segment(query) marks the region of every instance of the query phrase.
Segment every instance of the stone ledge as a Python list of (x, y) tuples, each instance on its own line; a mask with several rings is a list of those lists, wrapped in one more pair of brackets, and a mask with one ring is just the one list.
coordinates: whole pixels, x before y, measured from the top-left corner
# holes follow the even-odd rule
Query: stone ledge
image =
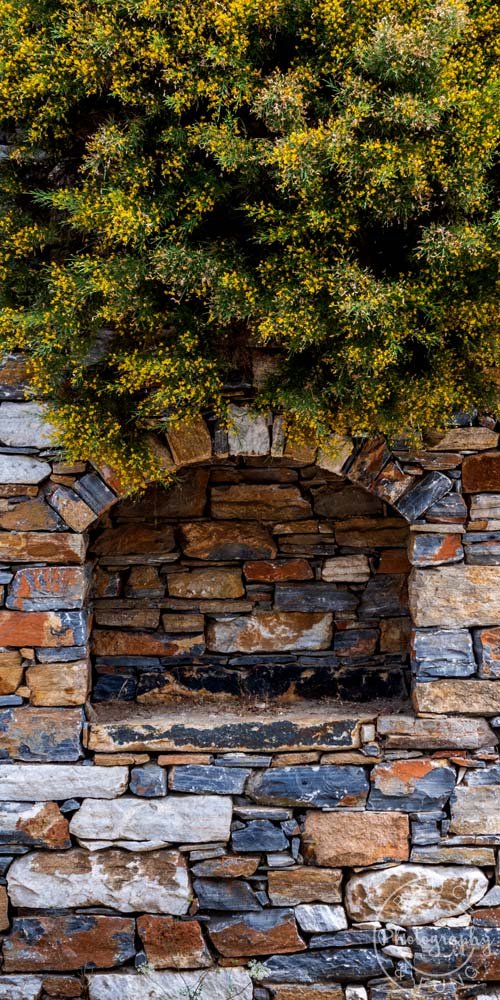
[(284, 707), (274, 705), (257, 712), (247, 708), (237, 709), (210, 705), (193, 708), (172, 705), (165, 711), (153, 714), (137, 706), (129, 713), (121, 706), (105, 706), (93, 709), (94, 720), (88, 723), (85, 739), (88, 749), (107, 753), (144, 750), (213, 751), (283, 751), (353, 749), (360, 747), (360, 728), (363, 723), (372, 722), (381, 710), (375, 706), (347, 708), (326, 703), (319, 704), (299, 703)]

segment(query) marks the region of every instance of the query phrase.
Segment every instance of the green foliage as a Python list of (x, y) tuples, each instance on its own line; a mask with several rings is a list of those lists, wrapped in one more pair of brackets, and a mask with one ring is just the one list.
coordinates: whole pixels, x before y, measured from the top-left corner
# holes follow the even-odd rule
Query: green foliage
[(358, 433), (437, 423), (455, 408), (492, 403), (499, 350), (497, 293), (498, 219), (495, 215), (494, 162), (500, 100), (494, 48), (498, 29), (497, 0), (281, 0), (4, 0), (0, 10), (3, 55), (0, 80), (3, 123), (0, 346), (28, 350), (36, 386), (56, 399), (67, 451), (111, 463), (131, 478), (156, 474), (141, 436), (155, 421), (165, 425), (206, 409), (223, 413), (225, 373), (245, 354), (242, 345), (268, 344), (278, 349), (282, 366), (260, 401), (283, 407), (302, 427), (322, 433), (332, 428)]

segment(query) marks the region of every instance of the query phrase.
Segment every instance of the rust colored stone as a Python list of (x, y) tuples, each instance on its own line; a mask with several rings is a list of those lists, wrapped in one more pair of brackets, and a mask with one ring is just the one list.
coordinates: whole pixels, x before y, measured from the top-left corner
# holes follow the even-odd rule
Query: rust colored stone
[(159, 626), (160, 614), (159, 610), (145, 608), (129, 609), (122, 610), (118, 609), (110, 609), (100, 610), (97, 605), (94, 616), (94, 620), (97, 625), (118, 628), (155, 629)]
[(49, 501), (51, 505), (58, 513), (66, 524), (73, 530), (77, 532), (85, 531), (97, 518), (96, 513), (72, 490), (61, 485), (49, 496)]
[(246, 560), (273, 558), (277, 555), (277, 548), (268, 530), (258, 523), (232, 521), (226, 522), (205, 522), (185, 523), (181, 525), (181, 532), (184, 555), (198, 559), (221, 560), (241, 559)]
[(380, 623), (380, 648), (381, 652), (396, 653), (405, 653), (408, 651), (411, 632), (411, 623), (410, 618), (382, 619)]
[(438, 714), (451, 713), (482, 716), (495, 716), (500, 714), (500, 685), (497, 680), (468, 679), (444, 679), (415, 685), (412, 698), (417, 713), (433, 713)]
[(495, 450), (465, 457), (462, 467), (462, 475), (463, 489), (465, 493), (477, 493), (500, 492), (500, 451)]
[[(275, 986), (273, 990), (273, 1000), (343, 1000), (344, 994), (341, 985), (327, 985), (317, 984), (309, 985), (288, 984), (284, 985)], [(400, 1000), (404, 1000), (401, 996)]]
[(93, 545), (93, 553), (99, 556), (117, 556), (138, 555), (155, 556), (170, 553), (175, 546), (174, 534), (171, 525), (163, 525), (160, 529), (144, 524), (129, 524), (122, 526), (106, 529), (99, 537)]
[(161, 615), (162, 626), (165, 632), (170, 633), (174, 633), (196, 632), (201, 633), (204, 628), (204, 616), (199, 613), (187, 613), (182, 614), (168, 613)]
[(286, 561), (250, 561), (245, 563), (243, 567), (244, 574), (247, 580), (254, 582), (269, 582), (312, 579), (314, 574), (308, 561), (304, 559), (299, 558)]
[(405, 574), (410, 572), (411, 567), (406, 549), (402, 548), (400, 549), (387, 549), (382, 551), (380, 560), (377, 567), (377, 573), (382, 574)]
[(2, 751), (10, 758), (25, 761), (75, 761), (81, 754), (80, 739), (82, 724), (82, 709), (37, 708), (29, 706), (17, 706), (10, 709), (0, 709), (0, 727)]
[(160, 754), (158, 758), (158, 764), (161, 766), (166, 766), (184, 764), (210, 764), (212, 761), (212, 757), (210, 754), (196, 753), (169, 753), (165, 754)]
[(328, 647), (331, 640), (332, 630), (332, 614), (298, 612), (262, 612), (246, 618), (223, 620), (209, 623), (207, 633), (207, 647), (214, 652), (273, 652), (300, 649), (323, 649)]
[(384, 437), (376, 437), (370, 439), (365, 442), (352, 463), (349, 470), (349, 478), (362, 484), (368, 489), (378, 477), (390, 458), (390, 453), (386, 441)]
[(306, 519), (312, 516), (312, 510), (308, 501), (303, 498), (299, 489), (295, 486), (285, 486), (276, 483), (268, 484), (257, 484), (242, 483), (233, 485), (211, 488), (211, 510), (214, 517), (224, 519), (231, 519), (235, 518), (266, 521)]
[(174, 637), (157, 633), (95, 630), (92, 639), (94, 654), (102, 656), (173, 656), (188, 653), (202, 653), (204, 649), (204, 635), (185, 636), (178, 636)]
[(8, 510), (0, 515), (0, 527), (5, 530), (14, 531), (54, 531), (61, 523), (56, 513), (41, 499), (28, 500), (10, 505)]
[(47, 663), (30, 667), (26, 672), (25, 682), (30, 692), (30, 703), (35, 706), (75, 706), (84, 704), (90, 690), (90, 664), (86, 659), (69, 663)]
[(68, 821), (61, 813), (55, 802), (23, 803), (3, 804), (0, 808), (0, 837), (3, 844), (12, 843), (27, 847), (41, 847), (53, 850), (70, 848), (71, 844)]
[(310, 810), (306, 815), (303, 838), (304, 856), (315, 864), (337, 867), (367, 866), (388, 861), (406, 861), (409, 855), (409, 821), (407, 815), (395, 812), (382, 813), (353, 811), (348, 813), (344, 810), (341, 815), (335, 812), (325, 813)]
[(0, 534), (0, 561), (18, 563), (44, 562), (50, 564), (64, 564), (68, 563), (77, 564), (84, 562), (86, 551), (86, 541), (81, 535), (65, 533), (53, 533), (28, 531), (26, 532), (5, 532)]
[(81, 978), (76, 978), (62, 975), (60, 976), (48, 976), (43, 979), (43, 989), (46, 994), (52, 998), (64, 998), (64, 1000), (82, 997), (85, 987)]
[(74, 609), (83, 607), (90, 582), (89, 572), (84, 567), (66, 566), (51, 566), (47, 567), (26, 567), (18, 570), (10, 586), (9, 595), (7, 604), (10, 609), (17, 610), (35, 610), (38, 601), (38, 610), (49, 610), (57, 607)]
[(400, 517), (382, 518), (368, 518), (360, 517), (338, 522), (337, 521), (335, 535), (338, 545), (347, 547), (368, 549), (377, 548), (399, 548), (406, 545), (409, 532), (408, 527)]
[(202, 417), (198, 416), (191, 420), (183, 422), (176, 427), (170, 429), (167, 435), (168, 442), (175, 464), (179, 466), (183, 466), (193, 463), (211, 460), (212, 453), (212, 445), (210, 433), (206, 424)]
[(219, 952), (225, 957), (252, 956), (267, 954), (285, 954), (303, 951), (307, 947), (299, 934), (292, 909), (273, 909), (252, 913), (244, 913), (233, 916), (216, 917), (210, 921), (208, 928), (210, 939)]
[(4, 885), (0, 885), (0, 932), (9, 929), (8, 904), (8, 897), (6, 888)]
[(8, 695), (14, 693), (21, 683), (23, 676), (23, 668), (19, 657), (19, 663), (14, 662), (10, 665), (0, 663), (0, 695)]
[(195, 569), (190, 572), (171, 573), (168, 577), (168, 591), (170, 596), (186, 598), (217, 599), (240, 598), (245, 593), (240, 570), (236, 568), (211, 568), (204, 569)]
[(52, 916), (39, 914), (35, 917), (14, 917), (11, 935), (4, 940), (4, 971), (28, 972), (48, 970), (55, 971), (67, 971), (81, 968), (88, 964), (96, 968), (111, 968), (124, 963), (135, 955), (134, 934), (134, 920), (130, 918), (81, 913), (64, 916)]
[(473, 918), (473, 923), (481, 926), (500, 927), (500, 906), (493, 906), (491, 907), (485, 907), (474, 910), (472, 914)]
[(1, 610), (0, 615), (0, 633), (3, 643), (8, 646), (23, 647), (27, 638), (36, 646), (49, 647), (62, 647), (82, 644), (80, 627), (76, 632), (76, 626), (70, 612), (26, 612)]
[(248, 877), (254, 875), (260, 863), (260, 856), (256, 857), (244, 857), (233, 855), (225, 855), (217, 858), (208, 859), (197, 864), (193, 870), (195, 875), (200, 877), (219, 878), (227, 878)]
[(0, 484), (0, 498), (25, 497), (37, 497), (40, 491), (37, 485), (14, 484)]
[(434, 533), (428, 535), (420, 533), (410, 533), (409, 554), (411, 563), (416, 566), (429, 566), (460, 561), (463, 557), (462, 538), (461, 534), (452, 534), (448, 533), (441, 535)]
[(128, 597), (140, 597), (163, 596), (165, 592), (165, 585), (156, 566), (146, 565), (136, 565), (131, 568), (125, 588), (125, 595)]
[[(342, 872), (334, 870), (330, 867), (320, 868), (307, 865), (283, 870), (269, 871), (268, 876), (268, 892), (273, 906), (294, 906), (298, 904), (317, 902), (331, 904), (342, 902), (342, 892), (341, 888)], [(346, 830), (346, 820), (344, 820), (344, 835)], [(330, 816), (334, 814), (323, 814)]]
[(148, 962), (155, 968), (193, 969), (209, 967), (213, 962), (203, 937), (201, 925), (197, 920), (182, 921), (169, 916), (146, 915), (138, 918), (137, 923), (137, 931), (142, 941)]

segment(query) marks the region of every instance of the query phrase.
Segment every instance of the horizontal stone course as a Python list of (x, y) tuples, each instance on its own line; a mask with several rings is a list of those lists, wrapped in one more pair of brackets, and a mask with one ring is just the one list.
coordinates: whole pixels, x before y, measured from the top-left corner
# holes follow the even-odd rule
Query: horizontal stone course
[(102, 798), (109, 799), (121, 795), (126, 791), (128, 782), (128, 768), (123, 766), (107, 767), (60, 764), (31, 764), (29, 765), (0, 765), (0, 801), (39, 801), (62, 800), (73, 797), (79, 798), (89, 796), (94, 799)]

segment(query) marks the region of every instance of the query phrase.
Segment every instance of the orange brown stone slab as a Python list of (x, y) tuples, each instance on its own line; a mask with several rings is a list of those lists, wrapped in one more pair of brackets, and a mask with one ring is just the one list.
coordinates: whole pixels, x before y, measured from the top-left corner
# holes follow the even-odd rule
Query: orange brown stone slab
[(111, 968), (124, 963), (135, 955), (134, 920), (130, 918), (104, 915), (74, 913), (69, 915), (57, 916), (39, 914), (35, 917), (14, 917), (11, 935), (4, 940), (4, 968), (7, 972), (16, 971), (68, 971), (81, 968), (90, 964), (96, 968)]
[(407, 815), (395, 812), (379, 813), (344, 811), (341, 815), (333, 812), (327, 813), (316, 811), (309, 811), (306, 815), (303, 838), (304, 856), (315, 864), (336, 867), (367, 866), (383, 862), (407, 860), (409, 855), (409, 821)]
[(463, 489), (465, 493), (477, 493), (500, 492), (500, 451), (488, 451), (480, 454), (467, 456), (464, 460), (462, 467), (462, 473)]
[(6, 930), (9, 928), (8, 905), (8, 899), (6, 887), (2, 885), (0, 888), (0, 931)]
[(148, 962), (155, 968), (161, 969), (166, 968), (183, 969), (206, 968), (212, 964), (212, 960), (202, 934), (201, 924), (196, 920), (182, 921), (169, 916), (145, 915), (138, 918), (137, 923), (137, 931), (142, 941)]
[[(325, 868), (320, 868), (309, 866), (302, 866), (294, 868), (274, 871), (270, 870), (268, 874), (268, 892), (273, 906), (292, 906), (302, 903), (320, 902), (325, 903), (338, 903), (342, 901), (341, 883), (342, 879), (342, 871), (334, 871), (331, 867)], [(332, 814), (319, 814), (329, 818)], [(344, 834), (346, 829), (346, 820), (344, 820)]]
[(0, 534), (0, 561), (5, 562), (23, 563), (38, 562), (44, 562), (50, 564), (80, 563), (84, 562), (86, 551), (86, 543), (84, 537), (78, 534), (37, 532), (33, 531), (26, 532), (4, 532)]
[(305, 950), (306, 946), (298, 932), (293, 909), (273, 909), (213, 918), (208, 925), (210, 939), (219, 952), (226, 957), (252, 956), (266, 954), (288, 954)]

